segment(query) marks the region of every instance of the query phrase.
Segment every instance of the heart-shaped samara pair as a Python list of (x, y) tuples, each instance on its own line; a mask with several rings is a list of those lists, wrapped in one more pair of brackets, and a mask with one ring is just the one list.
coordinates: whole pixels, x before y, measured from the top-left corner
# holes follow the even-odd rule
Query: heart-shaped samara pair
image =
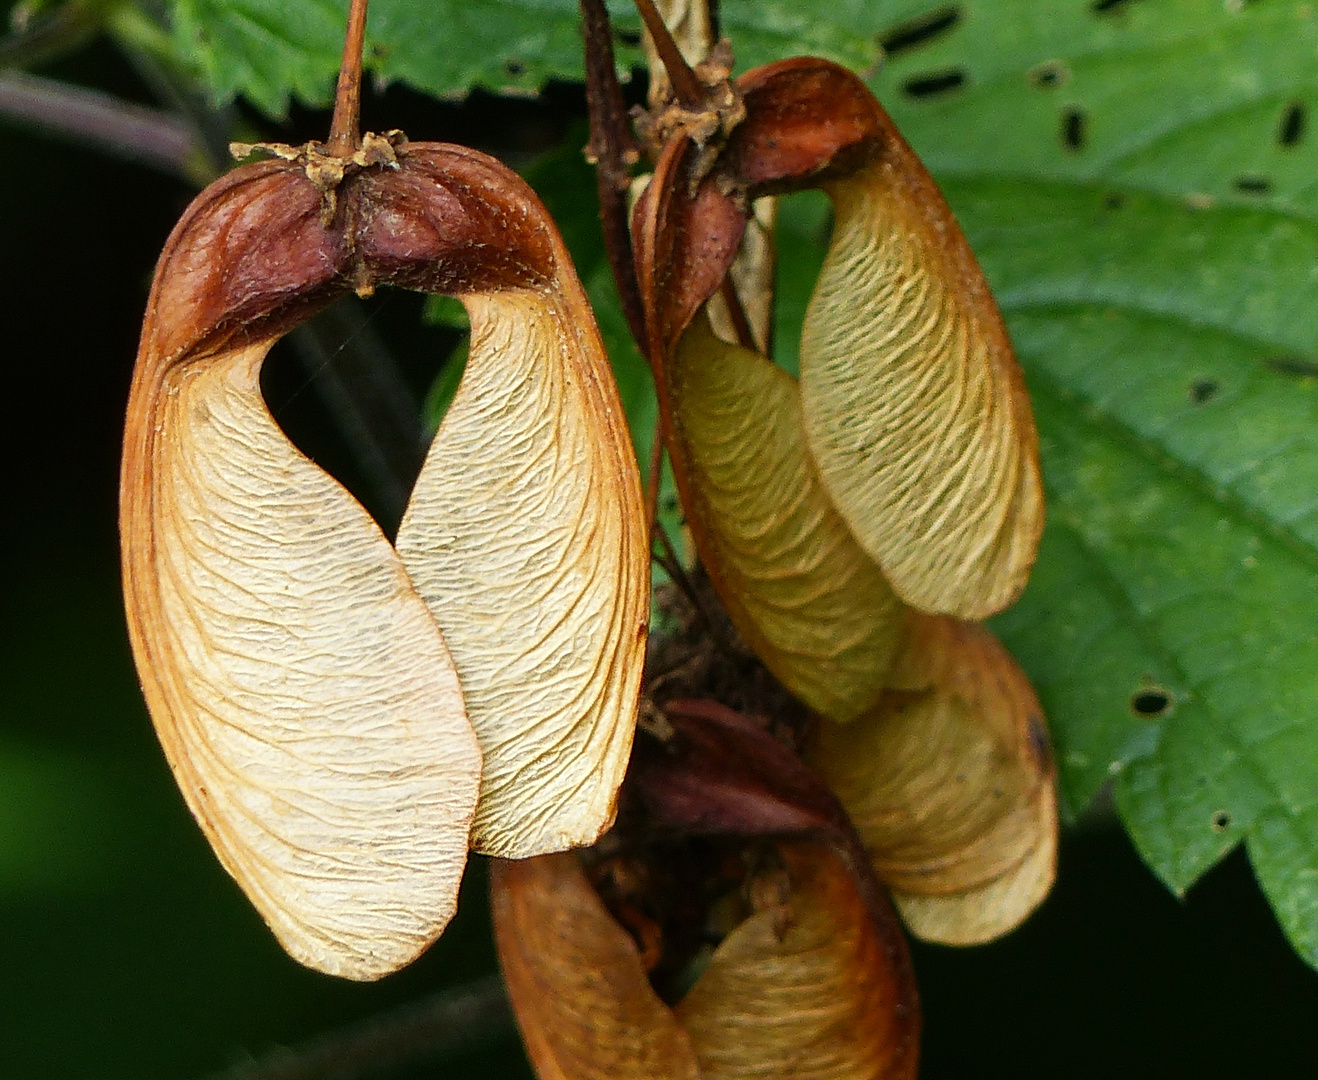
[[(1024, 673), (989, 633), (973, 624), (1014, 602), (1027, 580), (1044, 520), (1037, 437), (1020, 370), (985, 280), (941, 193), (867, 87), (855, 75), (823, 59), (797, 58), (758, 68), (720, 86), (714, 61), (685, 78), (692, 87), (711, 86), (708, 123), (693, 102), (654, 115), (661, 148), (653, 177), (633, 213), (636, 276), (668, 452), (702, 563), (740, 634), (782, 683), (819, 717), (805, 755), (841, 796), (914, 933), (953, 944), (987, 940), (1018, 924), (1047, 893), (1054, 871), (1057, 826), (1054, 775), (1042, 713)], [(798, 381), (757, 350), (756, 341), (720, 338), (713, 323), (729, 303), (729, 278), (757, 198), (813, 188), (827, 192), (835, 211), (831, 242), (804, 319)], [(737, 121), (723, 137), (713, 118), (720, 113)]]
[[(185, 799), (223, 862), (294, 957), (317, 969), (353, 978), (376, 978), (411, 961), (451, 918), (468, 849), (516, 858), (592, 843), (609, 825), (631, 745), (648, 618), (649, 564), (638, 474), (612, 375), (592, 314), (557, 230), (531, 189), (499, 162), (468, 148), (356, 133), (356, 102), (342, 95), (330, 143), (272, 150), (277, 157), (240, 167), (201, 193), (172, 232), (156, 270), (129, 402), (121, 482), (123, 572), (132, 645), (151, 715)], [(461, 386), (432, 444), (393, 546), (359, 503), (290, 443), (267, 410), (258, 381), (263, 360), (279, 337), (343, 293), (388, 284), (459, 297), (472, 319), (470, 358)]]

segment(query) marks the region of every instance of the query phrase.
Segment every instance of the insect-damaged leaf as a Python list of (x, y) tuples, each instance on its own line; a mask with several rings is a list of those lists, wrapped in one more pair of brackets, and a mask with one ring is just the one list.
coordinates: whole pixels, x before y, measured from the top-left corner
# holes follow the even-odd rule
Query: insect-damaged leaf
[(566, 855), (496, 865), (492, 881), (495, 928), (504, 973), (532, 1061), (541, 1080), (618, 1077), (640, 1080), (707, 1080), (788, 1075), (815, 1080), (893, 1080), (915, 1076), (919, 1025), (918, 1004), (905, 955), (895, 958), (841, 863), (823, 845), (787, 841), (776, 846), (783, 869), (757, 891), (761, 902), (716, 948), (704, 972), (674, 1010), (664, 1005), (649, 984), (635, 944), (613, 919), (591, 887), (575, 857)]
[[(532, 660), (483, 683), (473, 723), (510, 720), (528, 735), (526, 761), (535, 762), (549, 740), (590, 756), (573, 783), (492, 815), (511, 835), (592, 836), (606, 826), (632, 733), (647, 585), (638, 484), (597, 337), (554, 227), (525, 185), (491, 158), (459, 148), (405, 142), (367, 135), (360, 153), (336, 164), (315, 148), (237, 170), (201, 194), (175, 231), (160, 262), (144, 329), (125, 439), (121, 528), (131, 637), (153, 718), (188, 802), (222, 858), (295, 957), (317, 968), (356, 978), (374, 978), (409, 961), (439, 933), (452, 911), (476, 801), (481, 760), (438, 624), (455, 640), (478, 639)], [(289, 444), (264, 409), (258, 382), (260, 362), (277, 336), (348, 288), (367, 289), (379, 281), (462, 296), (506, 366), (539, 392), (555, 385), (568, 405), (547, 414), (536, 434), (499, 424), (501, 386), (482, 349), (465, 399), (494, 412), (482, 438), (466, 433), (464, 467), (447, 475), (447, 501), (478, 509), (440, 524), (476, 531), (465, 569), (485, 592), (489, 623), (429, 612), (399, 558), (361, 507)], [(435, 552), (413, 542), (408, 560), (433, 579), (455, 538), (441, 531)], [(518, 499), (494, 484), (502, 470), (529, 477)], [(583, 532), (557, 529), (563, 506), (589, 523)], [(591, 423), (597, 456), (571, 455)], [(543, 532), (522, 521), (529, 500), (542, 508)], [(584, 641), (578, 607), (604, 619)], [(562, 470), (536, 467), (565, 446), (570, 452)], [(543, 589), (547, 564), (568, 587)], [(324, 169), (347, 171), (343, 181), (325, 185)], [(592, 597), (620, 596), (610, 614)], [(516, 543), (529, 547), (520, 563), (506, 554)], [(596, 563), (596, 538), (615, 541)], [(422, 485), (410, 513), (434, 493)], [(595, 785), (583, 801), (581, 772)], [(496, 753), (514, 754), (495, 734)]]
[(1041, 711), (1029, 683), (1009, 655), (988, 632), (972, 624), (925, 616), (911, 618), (908, 644), (894, 665), (890, 690), (870, 714), (846, 727), (822, 721), (808, 757), (839, 796), (868, 848), (878, 874), (894, 891), (894, 898), (915, 934), (935, 940), (963, 944), (995, 937), (1018, 924), (1048, 892), (1054, 869), (1057, 821), (1053, 765)]

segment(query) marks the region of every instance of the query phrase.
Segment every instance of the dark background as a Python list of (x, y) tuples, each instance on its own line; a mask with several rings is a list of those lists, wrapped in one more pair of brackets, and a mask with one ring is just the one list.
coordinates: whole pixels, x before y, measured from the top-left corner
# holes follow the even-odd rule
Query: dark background
[[(376, 985), (355, 985), (314, 975), (287, 959), (213, 857), (175, 790), (137, 691), (120, 608), (115, 520), (120, 425), (150, 270), (169, 229), (193, 193), (180, 181), (0, 124), (0, 350), (5, 382), (3, 647), (0, 651), (0, 1078), (198, 1078), (492, 971), (483, 865), (473, 864), (457, 921), (421, 963)], [(915, 947), (925, 1010), (924, 1078), (1318, 1076), (1318, 976), (1292, 954), (1238, 852), (1179, 902), (1151, 877), (1112, 818), (1099, 814), (1065, 835), (1057, 890), (1026, 927), (993, 946), (965, 951)], [(462, 140), (524, 160), (557, 142), (583, 106), (579, 87), (558, 87), (540, 104), (479, 96), (465, 105), (439, 105), (396, 90), (366, 102), (368, 127), (405, 127), (414, 138)], [(451, 343), (441, 330), (419, 327), (417, 302), (405, 297), (373, 305), (370, 325), (408, 361), (403, 371), (419, 397)], [(282, 421), (321, 461), (347, 461), (302, 374), (279, 357), (269, 391)], [(397, 1077), (526, 1076), (522, 1054), (510, 1031), (457, 1056), (382, 1075)], [(109, 46), (96, 46), (49, 72), (149, 101), (145, 89)], [(325, 131), (325, 117), (303, 114), (275, 137), (296, 141)]]

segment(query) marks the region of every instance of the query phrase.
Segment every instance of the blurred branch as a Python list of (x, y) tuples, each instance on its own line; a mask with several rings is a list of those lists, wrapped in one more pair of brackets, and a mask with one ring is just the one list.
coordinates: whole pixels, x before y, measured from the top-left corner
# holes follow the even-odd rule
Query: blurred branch
[(0, 117), (44, 133), (87, 145), (120, 158), (141, 163), (195, 183), (198, 168), (205, 168), (205, 151), (199, 146), (193, 128), (187, 122), (167, 112), (122, 101), (99, 91), (17, 71), (0, 72)]
[(639, 148), (633, 136), (630, 119), (616, 71), (611, 26), (603, 0), (580, 0), (583, 24), (590, 129), (589, 158), (596, 164), (598, 196), (605, 247), (627, 323), (642, 355), (648, 355), (648, 343), (631, 242), (627, 199), (631, 181), (629, 168), (639, 160)]
[(178, 119), (191, 127), (198, 150), (199, 166), (194, 179), (198, 187), (203, 187), (233, 165), (228, 147), (233, 140), (237, 117), (232, 105), (218, 106), (207, 100), (195, 77), (180, 66), (179, 59), (172, 49), (169, 35), (160, 22), (136, 5), (124, 5), (106, 22), (109, 33), (121, 52), (160, 104)]
[(23, 4), (16, 7), (11, 19), (16, 25), (15, 33), (0, 39), (0, 69), (15, 68), (31, 68), (58, 58), (84, 46), (101, 31), (109, 5), (102, 3), (83, 3), (74, 1), (47, 13), (35, 16), (29, 20), (22, 18)]
[(500, 977), (493, 975), (409, 1004), (343, 1030), (329, 1034), (293, 1048), (281, 1048), (261, 1060), (240, 1064), (212, 1076), (209, 1080), (354, 1080), (412, 1063), (453, 1056), (515, 1031), (513, 1015)]

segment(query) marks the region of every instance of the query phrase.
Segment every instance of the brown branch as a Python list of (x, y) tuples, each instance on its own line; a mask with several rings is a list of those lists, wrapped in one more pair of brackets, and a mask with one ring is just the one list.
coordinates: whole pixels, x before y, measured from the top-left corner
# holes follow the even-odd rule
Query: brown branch
[(590, 126), (589, 156), (596, 165), (601, 224), (606, 251), (630, 331), (643, 356), (648, 350), (644, 313), (634, 265), (627, 200), (630, 183), (630, 166), (639, 159), (639, 149), (631, 130), (629, 116), (616, 71), (610, 22), (603, 0), (580, 0), (585, 40), (585, 60)]
[(354, 1080), (412, 1063), (452, 1056), (515, 1031), (513, 1016), (500, 977), (493, 975), (400, 1007), (359, 1024), (291, 1048), (281, 1048), (261, 1060), (237, 1065), (213, 1076), (210, 1080)]
[(18, 71), (0, 72), (0, 117), (37, 131), (87, 145), (120, 158), (140, 163), (193, 182), (205, 168), (206, 153), (189, 124), (168, 112), (125, 102), (105, 93)]
[(327, 147), (329, 153), (341, 158), (351, 157), (360, 146), (360, 106), (363, 50), (368, 0), (351, 0), (351, 5), (336, 93), (335, 105)]
[(700, 110), (707, 106), (708, 91), (681, 53), (662, 17), (651, 0), (634, 0), (662, 62), (679, 103), (687, 109)]

